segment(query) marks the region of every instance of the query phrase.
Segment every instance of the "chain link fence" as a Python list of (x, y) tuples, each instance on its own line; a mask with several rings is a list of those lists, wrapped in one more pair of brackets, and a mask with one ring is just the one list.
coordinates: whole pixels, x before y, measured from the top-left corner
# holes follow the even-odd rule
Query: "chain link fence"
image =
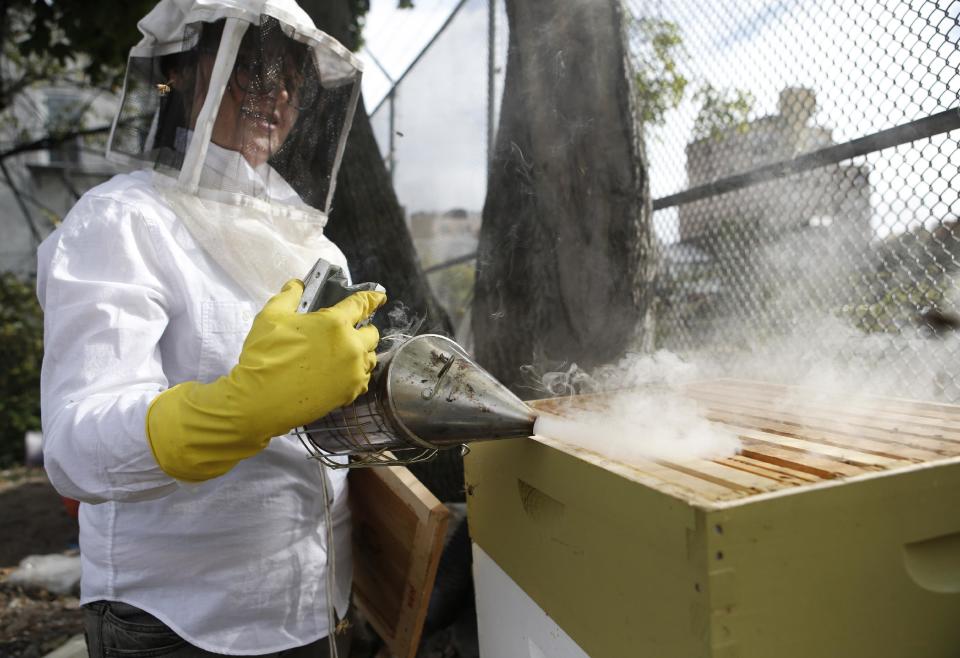
[(960, 306), (960, 100), (960, 0), (735, 0), (630, 1), (632, 50), (637, 62), (637, 93), (646, 124), (655, 225), (661, 256), (657, 316), (657, 345), (683, 354), (708, 355), (728, 371), (752, 354), (751, 365), (781, 363), (779, 379), (798, 379), (815, 369), (851, 372), (876, 381), (876, 391), (960, 401), (958, 325)]
[[(396, 11), (396, 21), (418, 21), (429, 34), (435, 34), (408, 68), (398, 65), (401, 60), (411, 61), (409, 49), (403, 50), (402, 31), (385, 25), (390, 34), (385, 37), (373, 31), (367, 54), (377, 58), (378, 64), (368, 65), (364, 75), (386, 77), (381, 94), (368, 99), (371, 121), (382, 155), (392, 173), (395, 190), (404, 209), (414, 242), (435, 294), (450, 315), (459, 338), (468, 343), (469, 317), (475, 268), (472, 257), (477, 247), (486, 183), (486, 165), (488, 144), (489, 26), (488, 0), (423, 0), (409, 10)], [(506, 50), (506, 22), (501, 1), (494, 21), (503, 34), (494, 37), (493, 79), (499, 93)], [(394, 50), (404, 56), (389, 58)]]
[[(659, 261), (656, 346), (717, 366), (717, 372), (794, 381), (843, 372), (878, 392), (960, 401), (960, 338), (960, 148), (960, 0), (626, 0), (639, 110), (645, 123)], [(395, 183), (432, 282), (464, 330), (469, 327), (473, 264), (457, 257), (473, 252), (484, 190), (489, 77), (486, 0), (469, 0), (395, 90), (391, 157), (389, 104), (384, 101), (372, 117), (385, 157), (395, 165)], [(494, 108), (500, 106), (508, 27), (502, 1), (496, 1), (493, 55)]]

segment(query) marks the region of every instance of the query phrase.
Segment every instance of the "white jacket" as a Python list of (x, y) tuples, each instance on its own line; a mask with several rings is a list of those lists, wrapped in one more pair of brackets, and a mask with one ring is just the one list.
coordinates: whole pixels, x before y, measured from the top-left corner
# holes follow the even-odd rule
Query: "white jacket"
[[(47, 475), (61, 494), (81, 500), (82, 603), (103, 599), (126, 602), (152, 613), (193, 644), (210, 651), (231, 654), (264, 654), (305, 644), (328, 634), (323, 500), (319, 464), (308, 460), (296, 437), (275, 437), (264, 452), (239, 464), (225, 476), (197, 485), (183, 485), (168, 477), (155, 462), (144, 431), (147, 406), (158, 393), (184, 380), (212, 381), (234, 366), (259, 305), (207, 256), (152, 185), (150, 171), (116, 177), (84, 195), (59, 228), (40, 247), (38, 257), (38, 294), (45, 313), (45, 350), (41, 387)], [(338, 612), (345, 613), (350, 578), (349, 529), (345, 474), (332, 471)], [(342, 252), (327, 239), (320, 257), (346, 268)]]

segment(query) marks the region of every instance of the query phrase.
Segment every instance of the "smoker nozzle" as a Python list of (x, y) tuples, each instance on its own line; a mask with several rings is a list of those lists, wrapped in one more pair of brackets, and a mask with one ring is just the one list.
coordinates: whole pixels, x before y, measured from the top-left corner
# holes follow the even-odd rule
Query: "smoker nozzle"
[[(536, 417), (530, 408), (478, 364), (454, 340), (438, 335), (422, 335), (405, 340), (381, 356), (367, 392), (354, 402), (303, 428), (298, 433), (310, 452), (327, 463), (343, 466), (327, 457), (347, 455), (354, 456), (353, 466), (418, 461), (432, 457), (438, 450), (476, 441), (530, 437)], [(394, 452), (399, 458), (383, 458), (386, 451)]]

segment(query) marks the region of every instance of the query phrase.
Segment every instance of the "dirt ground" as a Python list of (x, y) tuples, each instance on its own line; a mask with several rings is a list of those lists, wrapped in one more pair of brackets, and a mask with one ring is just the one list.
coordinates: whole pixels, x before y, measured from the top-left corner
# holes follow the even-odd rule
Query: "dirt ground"
[(0, 550), (0, 656), (7, 658), (33, 658), (45, 655), (82, 630), (82, 614), (76, 596), (57, 596), (44, 591), (27, 592), (6, 583), (6, 578), (27, 555), (61, 553), (75, 547), (77, 536), (76, 521), (68, 516), (59, 497), (47, 480), (41, 469), (14, 469), (0, 472)]
[[(77, 538), (76, 520), (68, 516), (59, 496), (48, 482), (42, 469), (19, 469), (0, 471), (0, 557), (0, 658), (39, 658), (60, 646), (73, 636), (82, 632), (82, 614), (77, 597), (55, 595), (45, 591), (25, 591), (19, 587), (7, 584), (6, 579), (24, 557), (75, 551)], [(475, 622), (465, 617), (449, 627), (436, 632), (425, 639), (418, 654), (419, 658), (469, 658), (477, 655)], [(377, 641), (366, 646), (359, 636), (351, 656), (374, 656)], [(470, 609), (464, 612), (468, 616), (476, 614)]]

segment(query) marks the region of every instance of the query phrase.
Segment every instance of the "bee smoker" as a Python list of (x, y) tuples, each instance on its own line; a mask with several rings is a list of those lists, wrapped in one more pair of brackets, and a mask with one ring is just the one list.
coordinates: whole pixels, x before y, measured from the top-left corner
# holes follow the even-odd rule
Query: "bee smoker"
[[(530, 437), (536, 416), (531, 409), (473, 360), (459, 344), (443, 336), (427, 334), (421, 336), (384, 339), (387, 350), (380, 353), (367, 392), (351, 403), (295, 431), (310, 454), (332, 468), (406, 464), (431, 459), (439, 450), (454, 448), (474, 441)], [(320, 260), (307, 277), (299, 311), (306, 312), (329, 306), (359, 290), (384, 290), (377, 284), (368, 283), (349, 286), (340, 268)]]

